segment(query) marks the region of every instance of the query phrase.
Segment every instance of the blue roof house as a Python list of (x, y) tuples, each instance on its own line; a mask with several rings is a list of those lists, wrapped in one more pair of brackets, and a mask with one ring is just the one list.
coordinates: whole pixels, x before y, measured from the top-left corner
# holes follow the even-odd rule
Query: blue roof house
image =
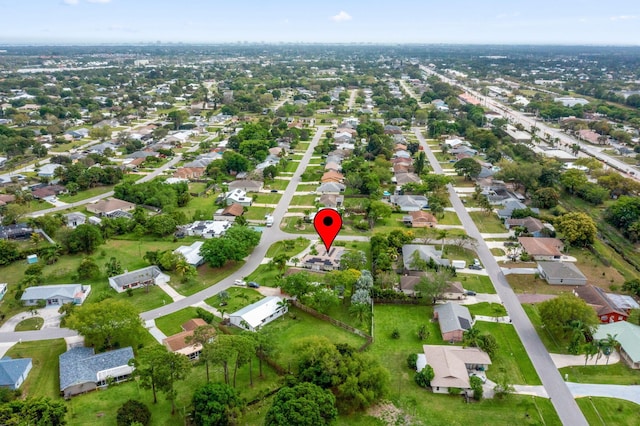
[(9, 388), (13, 390), (18, 389), (26, 379), (32, 367), (32, 358), (13, 359), (5, 356), (0, 361), (0, 386)]

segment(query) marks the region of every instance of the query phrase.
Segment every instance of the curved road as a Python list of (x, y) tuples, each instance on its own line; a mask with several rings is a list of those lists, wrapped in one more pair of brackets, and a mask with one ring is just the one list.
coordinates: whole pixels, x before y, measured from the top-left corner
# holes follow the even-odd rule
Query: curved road
[[(543, 344), (513, 291), (507, 281), (505, 276), (463, 204), (452, 186), (448, 186), (451, 203), (468, 234), (478, 242), (476, 249), (478, 257), (484, 266), (511, 319), (514, 326), (546, 390), (557, 413), (564, 425), (578, 426), (589, 425)], [(419, 128), (413, 128), (414, 133), (423, 147), (435, 173), (443, 174), (442, 168), (426, 142)]]

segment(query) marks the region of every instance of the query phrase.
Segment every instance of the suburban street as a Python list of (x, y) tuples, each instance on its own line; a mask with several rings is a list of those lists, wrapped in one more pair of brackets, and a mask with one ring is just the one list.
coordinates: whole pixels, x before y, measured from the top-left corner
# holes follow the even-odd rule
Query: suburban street
[(576, 144), (580, 147), (581, 151), (625, 173), (627, 177), (631, 177), (640, 181), (639, 171), (632, 166), (623, 162), (604, 153), (598, 149), (558, 130), (550, 127), (539, 121), (509, 107), (488, 96), (485, 96), (465, 86), (458, 82), (444, 76), (427, 67), (421, 65), (420, 69), (428, 74), (437, 76), (443, 81), (459, 88), (469, 93), (482, 102), (482, 104), (510, 121), (522, 124), (525, 128), (530, 129), (534, 127), (538, 128), (541, 134), (547, 133), (551, 136), (560, 140), (560, 143), (570, 146)]
[[(460, 199), (451, 184), (448, 188), (452, 205), (468, 235), (478, 242), (476, 249), (478, 258), (484, 266), (511, 319), (514, 326), (552, 402), (563, 424), (575, 426), (588, 424), (569, 389), (554, 364), (552, 359), (523, 309), (517, 297), (509, 285), (504, 274)], [(415, 134), (424, 150), (435, 173), (443, 174), (442, 168), (423, 136), (420, 128), (412, 128)]]

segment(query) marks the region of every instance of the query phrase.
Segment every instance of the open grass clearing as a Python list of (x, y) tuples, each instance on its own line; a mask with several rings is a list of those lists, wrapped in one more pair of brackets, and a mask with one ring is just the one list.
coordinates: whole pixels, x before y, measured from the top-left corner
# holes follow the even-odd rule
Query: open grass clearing
[(496, 256), (503, 256), (506, 254), (503, 249), (497, 248), (491, 248), (490, 250), (493, 255)]
[(235, 312), (264, 298), (264, 296), (257, 291), (251, 288), (231, 287), (225, 291), (229, 294), (229, 298), (226, 302), (226, 305), (222, 306), (220, 297), (217, 295), (206, 299), (205, 302), (216, 309), (223, 310), (230, 314)]
[[(576, 287), (571, 285), (550, 285), (535, 274), (507, 274), (506, 279), (515, 293), (542, 294), (561, 294), (570, 292)], [(535, 263), (523, 265), (521, 267), (535, 268)]]
[(456, 279), (461, 282), (465, 290), (472, 290), (478, 293), (496, 294), (496, 290), (488, 276), (471, 274), (458, 274)]
[(488, 214), (485, 212), (469, 212), (469, 214), (481, 233), (506, 233), (508, 232), (498, 217), (494, 213)]
[(294, 161), (287, 161), (284, 170), (286, 172), (295, 172), (300, 164), (300, 161)]
[(278, 287), (280, 284), (280, 272), (278, 269), (267, 264), (262, 264), (250, 274), (243, 278), (247, 281), (254, 281), (260, 283), (261, 286), (272, 287)]
[(318, 195), (313, 194), (309, 194), (307, 195), (294, 195), (290, 204), (292, 206), (314, 206), (316, 198), (318, 198)]
[(292, 257), (298, 254), (304, 249), (309, 246), (310, 241), (305, 238), (298, 238), (289, 240), (279, 241), (271, 245), (267, 251), (265, 257), (272, 258), (281, 254), (285, 254), (289, 257)]
[(12, 358), (32, 358), (32, 369), (21, 388), (23, 395), (36, 396), (45, 396), (53, 398), (59, 398), (60, 391), (59, 386), (59, 355), (66, 351), (66, 344), (63, 338), (62, 339), (48, 340), (18, 343), (9, 349), (6, 354)]
[(181, 325), (194, 318), (197, 318), (196, 308), (192, 307), (188, 307), (170, 314), (155, 319), (156, 327), (162, 331), (165, 335), (169, 336), (184, 331), (181, 326)]
[(634, 403), (629, 401), (613, 398), (593, 397), (583, 397), (575, 399), (590, 425), (602, 425), (631, 426), (637, 425), (640, 417), (640, 405)]
[(570, 382), (604, 384), (627, 385), (640, 385), (640, 370), (632, 369), (623, 361), (613, 364), (606, 365), (606, 358), (603, 354), (597, 365), (563, 367), (565, 368), (558, 369), (563, 377), (567, 374)]
[(245, 214), (244, 212), (244, 217), (248, 220), (265, 220), (265, 216), (273, 212), (274, 208), (270, 207), (264, 207), (250, 206)]
[(471, 250), (461, 247), (454, 245), (444, 245), (444, 249), (443, 256), (444, 257), (450, 260), (465, 260), (468, 264), (472, 264), (474, 259), (477, 255)]
[(497, 317), (506, 316), (507, 312), (505, 308), (502, 304), (496, 303), (483, 302), (471, 305), (465, 305), (469, 310), (471, 314), (476, 315), (484, 316)]
[(537, 307), (533, 304), (523, 304), (522, 306), (537, 332), (538, 335), (549, 353), (568, 354), (567, 348), (568, 344), (560, 341), (554, 336), (547, 329), (542, 326), (542, 322)]
[[(611, 264), (606, 265), (595, 255), (587, 249), (579, 248), (571, 248), (567, 254), (576, 257), (577, 261), (575, 264), (586, 277), (590, 284), (603, 288), (608, 289), (610, 285), (617, 285), (621, 286), (625, 280), (624, 276)], [(608, 252), (610, 249), (604, 252), (599, 252), (601, 256), (610, 259)]]
[(254, 194), (254, 203), (265, 204), (278, 204), (281, 198), (282, 198), (282, 194), (276, 193), (260, 193), (258, 194)]
[(63, 195), (59, 195), (57, 198), (61, 201), (67, 203), (73, 203), (106, 193), (113, 190), (114, 185), (110, 185), (108, 186), (100, 186), (77, 192), (75, 195), (69, 195), (67, 194)]
[(282, 190), (286, 189), (290, 181), (288, 177), (287, 179), (275, 179), (272, 181), (267, 182), (269, 183), (265, 183), (264, 188), (267, 189), (271, 189)]
[(446, 211), (438, 217), (438, 224), (443, 225), (461, 225), (461, 221), (460, 220), (455, 212)]
[(23, 331), (27, 331), (40, 330), (45, 320), (41, 317), (36, 316), (34, 317), (25, 319), (18, 323), (15, 327), (14, 331), (18, 332)]

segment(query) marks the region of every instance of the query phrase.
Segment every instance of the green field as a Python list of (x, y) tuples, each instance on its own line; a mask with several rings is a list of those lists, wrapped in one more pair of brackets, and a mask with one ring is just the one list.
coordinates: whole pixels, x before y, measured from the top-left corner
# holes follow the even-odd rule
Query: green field
[(189, 320), (197, 317), (196, 308), (192, 307), (188, 307), (168, 315), (160, 317), (155, 320), (156, 327), (166, 335), (169, 336), (183, 331), (181, 325), (185, 323)]
[(640, 385), (640, 370), (631, 369), (622, 360), (618, 363), (606, 365), (606, 357), (602, 356), (598, 361), (598, 365), (580, 366), (574, 366), (558, 369), (563, 377), (567, 374), (570, 382), (604, 384), (627, 385)]
[(44, 319), (38, 316), (30, 318), (25, 319), (16, 325), (14, 331), (18, 332), (20, 331), (24, 331), (39, 330), (44, 323)]
[(472, 275), (458, 274), (456, 279), (461, 282), (465, 290), (472, 290), (478, 293), (496, 294), (495, 288), (491, 282), (489, 277), (481, 275)]
[(221, 305), (218, 295), (209, 298), (205, 300), (206, 303), (215, 308), (222, 311), (223, 310), (229, 314), (233, 313), (239, 310), (264, 298), (259, 292), (251, 288), (234, 287), (230, 287), (227, 291), (229, 298), (224, 306)]
[(557, 340), (549, 331), (542, 327), (542, 323), (536, 306), (532, 304), (523, 304), (522, 306), (525, 312), (531, 321), (539, 336), (546, 348), (551, 353), (568, 354), (567, 348), (569, 346)]
[(300, 253), (304, 249), (309, 246), (310, 241), (305, 238), (298, 238), (290, 240), (285, 240), (293, 243), (292, 248), (288, 248), (284, 241), (280, 241), (273, 244), (267, 251), (265, 257), (272, 258), (280, 254), (284, 254), (291, 258), (292, 257)]
[(600, 425), (633, 426), (637, 425), (640, 417), (640, 405), (634, 403), (629, 401), (612, 398), (592, 397), (584, 397), (575, 399), (590, 425)]
[(48, 340), (18, 343), (8, 350), (6, 354), (12, 358), (32, 358), (32, 369), (25, 382), (21, 387), (23, 395), (40, 396), (47, 396), (53, 398), (58, 398), (60, 393), (58, 373), (59, 369), (59, 355), (66, 351), (66, 344), (63, 338), (54, 340)]
[(506, 233), (508, 232), (499, 218), (494, 214), (488, 214), (484, 212), (469, 212), (469, 214), (476, 225), (478, 229), (482, 233)]
[(506, 310), (502, 304), (496, 303), (483, 302), (471, 305), (465, 305), (469, 310), (471, 314), (476, 315), (495, 317), (499, 317), (504, 316), (507, 314)]

